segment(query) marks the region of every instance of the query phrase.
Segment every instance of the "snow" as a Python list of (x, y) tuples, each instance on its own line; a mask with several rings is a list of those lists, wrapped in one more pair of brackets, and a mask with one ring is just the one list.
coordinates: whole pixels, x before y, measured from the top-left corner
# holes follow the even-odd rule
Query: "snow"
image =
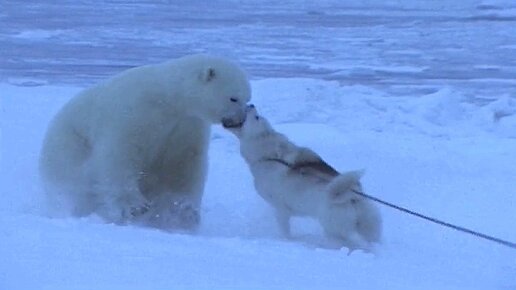
[[(516, 190), (514, 186), (516, 151), (515, 37), (512, 32), (514, 2), (501, 0), (471, 1), (446, 4), (448, 9), (435, 10), (438, 1), (379, 1), (349, 2), (347, 8), (329, 1), (301, 5), (251, 1), (246, 6), (257, 8), (252, 15), (259, 21), (236, 27), (221, 20), (241, 13), (223, 3), (217, 19), (190, 27), (195, 5), (185, 7), (173, 30), (183, 25), (192, 35), (179, 34), (173, 56), (210, 32), (209, 45), (228, 55), (226, 45), (212, 39), (230, 34), (239, 46), (231, 55), (240, 58), (253, 77), (253, 102), (275, 127), (297, 143), (312, 148), (338, 170), (365, 169), (364, 186), (366, 193), (434, 217), (514, 242), (516, 238)], [(56, 23), (18, 20), (23, 10), (7, 9), (0, 17), (20, 21), (0, 28), (1, 47), (8, 48), (0, 66), (1, 176), (3, 202), (0, 206), (0, 289), (334, 289), (516, 289), (516, 250), (430, 223), (379, 205), (384, 221), (384, 238), (377, 255), (320, 248), (321, 234), (319, 226), (309, 219), (295, 219), (293, 241), (281, 237), (270, 208), (255, 192), (250, 173), (239, 154), (237, 139), (220, 127), (214, 126), (210, 150), (210, 168), (202, 211), (202, 226), (197, 234), (173, 233), (145, 228), (105, 224), (99, 217), (48, 219), (37, 173), (38, 153), (47, 124), (58, 109), (79, 90), (127, 66), (159, 60), (166, 54), (158, 46), (175, 46), (173, 35), (152, 25), (144, 14), (135, 15), (150, 32), (142, 34), (150, 41), (140, 45), (136, 37), (141, 32), (130, 22), (119, 22), (119, 26), (93, 27), (80, 14), (72, 26)], [(328, 22), (317, 29), (289, 26), (296, 17), (330, 16), (345, 12), (353, 16), (381, 15), (370, 24), (337, 28)], [(428, 17), (485, 18), (482, 23), (435, 21), (435, 28), (417, 23), (430, 21)], [(159, 7), (141, 1), (136, 4), (119, 6), (124, 11), (150, 11), (157, 14)], [(106, 50), (101, 38), (113, 35), (111, 47), (130, 46), (127, 57)], [(26, 12), (47, 15), (64, 8), (33, 3)], [(283, 43), (273, 42), (268, 21), (276, 21)], [(96, 15), (103, 22), (116, 5), (106, 1), (106, 11)], [(245, 27), (254, 33), (263, 44), (250, 43)], [(85, 0), (75, 7), (81, 11), (93, 11)], [(95, 52), (80, 47), (79, 41), (100, 49)], [(346, 55), (336, 53), (349, 38)], [(32, 45), (41, 52), (32, 55), (24, 47)], [(498, 54), (484, 54), (488, 46), (495, 47)], [(64, 57), (59, 57), (49, 48), (53, 45)], [(208, 29), (208, 23), (217, 23), (217, 29)], [(379, 52), (392, 44), (389, 54)], [(141, 53), (144, 44), (152, 54)], [(455, 59), (462, 53), (472, 58)], [(479, 33), (473, 43), (465, 41)], [(435, 51), (424, 47), (432, 42)], [(429, 34), (418, 40), (416, 34)], [(77, 32), (83, 39), (73, 37)]]

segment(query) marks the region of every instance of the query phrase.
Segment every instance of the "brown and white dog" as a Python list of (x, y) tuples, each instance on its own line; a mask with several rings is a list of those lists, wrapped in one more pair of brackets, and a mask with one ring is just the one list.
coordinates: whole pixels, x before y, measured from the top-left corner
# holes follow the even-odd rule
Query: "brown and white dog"
[(318, 155), (310, 149), (297, 146), (285, 136), (274, 130), (268, 121), (257, 113), (256, 108), (252, 105), (248, 107), (245, 123), (241, 127), (229, 129), (240, 139), (240, 152), (247, 163), (254, 178), (254, 184), (258, 194), (274, 207), (279, 225), (282, 231), (286, 236), (290, 236), (290, 217), (295, 216), (308, 216), (318, 220), (328, 238), (351, 250), (360, 249), (370, 251), (375, 243), (379, 243), (381, 236), (382, 220), (378, 210), (372, 202), (355, 193), (363, 191), (360, 182), (362, 172), (356, 171), (340, 173), (330, 166)]

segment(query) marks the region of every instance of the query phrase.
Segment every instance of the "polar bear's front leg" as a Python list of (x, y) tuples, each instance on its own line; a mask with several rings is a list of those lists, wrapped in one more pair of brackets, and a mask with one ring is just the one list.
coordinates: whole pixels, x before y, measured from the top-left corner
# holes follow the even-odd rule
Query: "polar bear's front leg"
[(191, 229), (195, 229), (199, 226), (201, 218), (200, 213), (200, 209), (204, 190), (205, 180), (207, 172), (207, 159), (203, 152), (193, 148), (192, 151), (185, 152), (185, 159), (181, 162), (181, 172), (173, 170), (167, 172), (176, 177), (174, 178), (181, 181), (172, 185), (168, 194), (172, 203), (170, 210), (173, 215), (178, 219), (178, 228)]
[(280, 230), (284, 237), (289, 238), (291, 237), (290, 223), (290, 219), (291, 217), (287, 209), (277, 209), (276, 212), (276, 217)]
[(103, 217), (105, 220), (119, 224), (124, 224), (132, 221), (145, 214), (149, 209), (149, 203), (140, 193), (129, 186), (113, 186), (112, 184), (108, 190), (104, 185), (104, 190), (97, 190), (98, 197), (97, 200), (100, 203), (97, 211), (99, 215)]
[[(166, 145), (166, 149), (159, 160), (161, 165), (156, 167), (156, 171), (158, 172), (163, 188), (157, 196), (151, 197), (153, 205), (152, 211), (157, 213), (158, 220), (152, 223), (158, 222), (163, 227), (194, 229), (198, 227), (201, 219), (200, 210), (204, 189), (208, 166), (207, 157), (209, 129), (200, 124), (196, 130), (188, 131), (189, 134), (185, 136), (177, 135), (173, 138), (169, 139)], [(189, 126), (196, 125), (195, 121), (190, 121)]]
[(142, 194), (138, 183), (141, 173), (141, 166), (137, 155), (127, 146), (120, 146), (114, 150), (115, 146), (105, 146), (101, 153), (93, 157), (91, 164), (94, 183), (93, 189), (98, 206), (97, 213), (108, 221), (118, 223), (126, 223), (143, 214), (148, 210), (148, 201)]

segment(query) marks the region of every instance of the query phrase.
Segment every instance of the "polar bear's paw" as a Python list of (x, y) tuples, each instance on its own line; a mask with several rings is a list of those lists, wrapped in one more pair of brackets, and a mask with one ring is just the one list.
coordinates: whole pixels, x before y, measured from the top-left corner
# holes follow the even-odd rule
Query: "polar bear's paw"
[(136, 196), (126, 196), (116, 199), (108, 199), (103, 202), (99, 209), (99, 215), (103, 217), (106, 221), (111, 222), (118, 224), (126, 224), (132, 222), (142, 216), (150, 210), (150, 206), (146, 199), (142, 197)]
[(199, 210), (192, 205), (188, 203), (180, 203), (177, 205), (177, 209), (173, 209), (173, 213), (174, 211), (178, 217), (178, 225), (180, 228), (190, 230), (195, 229), (199, 226), (200, 222), (200, 215)]
[(138, 206), (134, 206), (130, 208), (130, 217), (133, 218), (137, 218), (143, 215), (149, 211), (150, 209), (150, 204), (146, 203), (142, 204), (144, 205)]
[(130, 222), (148, 212), (150, 208), (150, 205), (146, 199), (141, 196), (132, 196), (130, 197), (126, 197), (119, 201), (120, 209), (120, 216), (123, 221)]
[(170, 201), (166, 202), (162, 201), (161, 203), (154, 203), (147, 212), (136, 218), (140, 224), (168, 231), (186, 230), (187, 231), (195, 231), (198, 227), (200, 223), (200, 214), (198, 209), (190, 203), (185, 201)]

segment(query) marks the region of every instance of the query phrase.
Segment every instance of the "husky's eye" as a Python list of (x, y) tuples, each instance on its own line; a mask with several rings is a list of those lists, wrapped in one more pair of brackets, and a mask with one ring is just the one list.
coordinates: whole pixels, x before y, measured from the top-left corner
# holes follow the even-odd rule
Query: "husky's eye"
[(232, 97), (231, 96), (230, 101), (235, 103), (239, 101), (237, 100), (239, 99)]
[(261, 118), (259, 116), (255, 116), (255, 120), (259, 120)]

